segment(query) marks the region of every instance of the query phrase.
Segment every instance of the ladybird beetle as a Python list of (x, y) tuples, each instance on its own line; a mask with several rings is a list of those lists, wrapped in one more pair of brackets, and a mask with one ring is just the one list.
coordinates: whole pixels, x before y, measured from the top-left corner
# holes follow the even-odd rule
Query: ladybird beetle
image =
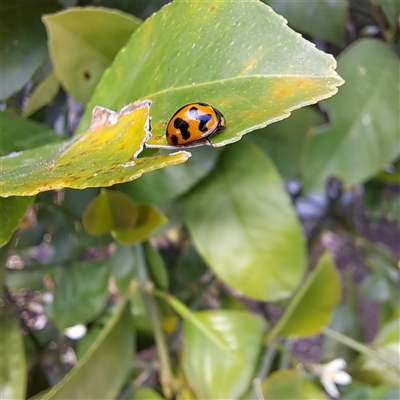
[(212, 135), (223, 130), (225, 126), (225, 119), (221, 112), (209, 105), (204, 103), (189, 103), (177, 110), (168, 122), (166, 130), (166, 138), (168, 143), (174, 146), (185, 145), (202, 140), (206, 141)]

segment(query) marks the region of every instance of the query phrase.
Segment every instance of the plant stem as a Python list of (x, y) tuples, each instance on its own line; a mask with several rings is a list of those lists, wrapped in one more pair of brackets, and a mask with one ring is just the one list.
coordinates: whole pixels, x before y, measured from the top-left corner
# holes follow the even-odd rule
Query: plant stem
[(327, 336), (364, 355), (371, 358), (380, 363), (384, 363), (395, 369), (400, 372), (399, 366), (394, 362), (388, 358), (382, 355), (377, 351), (372, 349), (365, 345), (349, 337), (331, 329), (327, 327), (325, 327), (322, 332)]
[(272, 364), (275, 358), (277, 351), (277, 349), (274, 343), (272, 343), (266, 347), (263, 355), (262, 358), (259, 370), (256, 377), (260, 379), (262, 381), (270, 372), (272, 368)]
[(146, 286), (150, 283), (148, 275), (146, 262), (142, 245), (137, 245), (135, 248), (135, 252), (137, 263), (137, 275), (139, 284), (144, 300), (144, 301), (153, 329), (154, 336), (158, 352), (160, 367), (160, 381), (164, 395), (167, 399), (171, 399), (174, 391), (174, 381), (169, 354), (160, 319), (159, 313), (153, 298), (146, 289)]

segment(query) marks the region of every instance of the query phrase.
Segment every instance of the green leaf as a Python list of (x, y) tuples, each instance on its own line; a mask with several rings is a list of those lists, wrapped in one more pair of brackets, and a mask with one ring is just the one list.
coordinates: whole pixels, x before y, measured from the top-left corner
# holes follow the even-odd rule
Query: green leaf
[(16, 229), (18, 228), (18, 225), (24, 216), (28, 208), (34, 201), (34, 197), (12, 197), (8, 198), (0, 198), (1, 221), (0, 228), (0, 247), (2, 247), (8, 243)]
[(317, 266), (302, 285), (300, 289), (294, 297), (281, 318), (269, 334), (270, 340), (278, 335), (283, 337), (298, 336), (308, 336), (319, 333), (329, 322), (333, 311), (340, 300), (341, 296), (341, 286), (339, 277), (334, 264), (329, 254), (325, 253), (321, 258)]
[(271, 0), (264, 1), (272, 7), (274, 11), (288, 19), (289, 25), (294, 29), (313, 37), (338, 45), (343, 44), (345, 33), (345, 27), (347, 16), (347, 3), (344, 1), (320, 0), (310, 2), (306, 0), (291, 1)]
[(55, 74), (62, 85), (76, 100), (85, 103), (89, 100), (102, 74), (110, 64), (119, 50), (123, 47), (133, 33), (140, 25), (141, 21), (133, 16), (120, 11), (100, 8), (87, 7), (83, 8), (74, 8), (43, 17), (49, 39), (49, 48)]
[(56, 77), (54, 73), (51, 73), (37, 85), (32, 94), (27, 105), (24, 109), (22, 115), (26, 117), (30, 116), (43, 107), (51, 103), (57, 94), (59, 90), (59, 84)]
[(265, 150), (274, 163), (283, 178), (290, 179), (299, 177), (300, 173), (300, 163), (303, 149), (306, 137), (312, 126), (322, 124), (324, 120), (322, 116), (314, 109), (310, 107), (306, 107), (296, 111), (287, 119), (271, 125), (248, 136), (249, 140), (257, 144)]
[(134, 99), (152, 99), (153, 135), (147, 143), (153, 146), (166, 146), (165, 127), (169, 119), (180, 106), (189, 102), (201, 101), (213, 105), (223, 113), (227, 121), (227, 129), (212, 138), (214, 145), (221, 146), (239, 140), (242, 135), (288, 116), (290, 111), (331, 96), (337, 92), (337, 87), (344, 82), (334, 71), (335, 63), (333, 57), (317, 50), (315, 46), (287, 27), (284, 19), (276, 14), (267, 5), (255, 0), (245, 2), (225, 0), (214, 3), (199, 1), (194, 2), (176, 1), (166, 6), (144, 22), (102, 77), (91, 99), (78, 131), (83, 132), (90, 123), (90, 111), (97, 103), (112, 108), (118, 108)]
[(143, 241), (147, 239), (162, 225), (166, 222), (166, 219), (162, 213), (155, 207), (150, 205), (142, 205), (136, 205), (138, 218), (137, 219), (135, 225), (127, 229), (120, 229), (112, 231), (113, 237), (122, 244), (135, 244)]
[(27, 370), (24, 347), (23, 338), (20, 332), (18, 322), (13, 314), (13, 310), (3, 307), (0, 311), (1, 320), (0, 329), (0, 390), (0, 399), (25, 400)]
[(198, 398), (205, 399), (238, 399), (250, 386), (262, 347), (262, 339), (266, 329), (266, 324), (263, 319), (255, 315), (245, 312), (220, 310), (193, 313), (193, 318), (207, 330), (217, 337), (227, 348), (220, 348), (216, 342), (211, 340), (194, 324), (189, 320), (184, 320), (184, 331), (183, 366), (186, 376)]
[(159, 204), (170, 201), (186, 192), (211, 171), (214, 167), (220, 152), (210, 147), (205, 146), (191, 150), (192, 155), (190, 159), (190, 162), (165, 168), (143, 175), (141, 179), (125, 184), (119, 186), (118, 189), (130, 195), (133, 200), (140, 203), (144, 203)]
[(89, 131), (79, 138), (75, 138), (53, 145), (49, 145), (7, 156), (0, 158), (2, 169), (0, 184), (0, 196), (5, 197), (16, 195), (26, 196), (49, 190), (55, 190), (67, 187), (82, 189), (89, 187), (103, 187), (133, 180), (139, 178), (142, 174), (156, 169), (186, 161), (190, 155), (186, 152), (180, 152), (152, 157), (134, 158), (140, 153), (149, 134), (149, 112), (150, 102), (145, 101), (138, 103), (130, 104), (122, 109), (119, 113), (97, 106), (93, 113), (93, 122)]
[(6, 99), (19, 90), (26, 84), (45, 59), (47, 53), (45, 29), (40, 20), (40, 18), (43, 13), (55, 11), (58, 7), (56, 2), (52, 0), (47, 0), (39, 2), (33, 7), (29, 7), (23, 2), (18, 2), (10, 0), (3, 0), (0, 5), (0, 35), (1, 39), (0, 44), (1, 71), (0, 78), (0, 100)]
[(59, 329), (63, 330), (68, 327), (81, 323), (86, 323), (90, 321), (100, 314), (104, 307), (108, 296), (108, 281), (110, 273), (110, 266), (108, 260), (101, 260), (90, 262), (82, 262), (76, 263), (70, 266), (56, 268), (54, 279), (55, 284), (54, 295), (54, 301), (52, 307), (52, 317)]
[(102, 189), (99, 194), (87, 207), (82, 217), (83, 224), (87, 232), (92, 235), (99, 235), (116, 230), (132, 228), (136, 223), (138, 216), (138, 211), (136, 206), (132, 201), (129, 196), (123, 193), (116, 191)]
[(319, 399), (317, 400), (328, 399), (324, 392), (317, 388), (307, 376), (298, 369), (288, 369), (286, 370), (279, 370), (274, 372), (266, 379), (262, 382), (262, 391), (265, 400), (312, 400)]
[(307, 142), (303, 163), (304, 189), (308, 191), (323, 189), (324, 179), (329, 176), (340, 178), (349, 186), (365, 180), (373, 176), (382, 169), (385, 164), (391, 162), (399, 156), (399, 148), (398, 127), (400, 123), (398, 105), (400, 90), (397, 84), (399, 71), (399, 60), (386, 44), (376, 40), (365, 39), (357, 41), (339, 56), (338, 72), (345, 78), (346, 84), (335, 97), (322, 103), (330, 115), (330, 124), (317, 128)]
[(358, 382), (354, 382), (344, 387), (340, 398), (342, 400), (358, 400), (362, 399), (369, 400), (391, 400), (400, 398), (400, 389), (393, 389), (388, 386), (384, 385), (373, 387), (362, 384)]
[(110, 260), (112, 267), (112, 274), (115, 279), (116, 284), (120, 294), (124, 295), (128, 292), (131, 282), (135, 276), (136, 265), (135, 261), (135, 257), (132, 246), (126, 246), (118, 244), (117, 245), (116, 249)]
[(152, 280), (155, 283), (156, 287), (162, 290), (168, 290), (169, 283), (167, 270), (162, 258), (159, 253), (149, 242), (145, 242), (143, 246), (145, 256), (149, 274)]
[(185, 197), (185, 216), (194, 243), (199, 253), (216, 273), (220, 279), (234, 289), (253, 299), (272, 301), (290, 296), (301, 280), (306, 266), (305, 244), (301, 229), (282, 181), (272, 164), (262, 150), (252, 144), (242, 143), (225, 149), (217, 166), (212, 173)]
[[(0, 126), (1, 130), (0, 155), (4, 155), (10, 153), (29, 149), (46, 144), (57, 142), (60, 140), (59, 139), (53, 130), (46, 126), (37, 122), (23, 118), (6, 110), (4, 111), (0, 111)], [(6, 168), (1, 160), (2, 172)], [(19, 155), (15, 153), (8, 157), (16, 157)]]
[(109, 321), (94, 343), (77, 364), (66, 376), (63, 380), (53, 387), (50, 391), (40, 398), (41, 400), (86, 399), (91, 399), (116, 398), (126, 378), (126, 374), (130, 367), (133, 354), (134, 333), (132, 323), (132, 318), (127, 304), (124, 301), (120, 306), (120, 308)]

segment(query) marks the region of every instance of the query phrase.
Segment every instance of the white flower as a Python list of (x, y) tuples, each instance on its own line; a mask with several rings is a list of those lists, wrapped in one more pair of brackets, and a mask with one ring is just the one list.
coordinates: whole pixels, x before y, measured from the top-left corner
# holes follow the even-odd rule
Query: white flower
[(81, 338), (86, 334), (87, 330), (86, 326), (82, 324), (80, 324), (64, 329), (64, 335), (73, 340), (77, 340)]
[(326, 391), (330, 396), (334, 398), (338, 398), (340, 394), (335, 384), (342, 385), (346, 385), (350, 383), (352, 379), (350, 375), (343, 370), (347, 365), (346, 360), (339, 358), (341, 359), (335, 359), (330, 362), (326, 364), (315, 364), (311, 365), (311, 368), (314, 373), (320, 377), (320, 380)]

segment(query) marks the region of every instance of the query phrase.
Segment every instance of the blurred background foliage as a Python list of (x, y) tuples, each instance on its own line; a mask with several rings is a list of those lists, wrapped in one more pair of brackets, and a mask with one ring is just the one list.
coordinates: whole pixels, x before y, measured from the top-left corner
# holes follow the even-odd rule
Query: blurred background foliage
[[(399, 399), (400, 363), (399, 265), (400, 247), (400, 164), (399, 1), (382, 0), (264, 1), (278, 14), (286, 18), (292, 31), (283, 26), (283, 21), (261, 2), (211, 2), (169, 1), (76, 0), (16, 1), (1, 0), (0, 153), (2, 192), (15, 196), (0, 197), (1, 223), (0, 229), (2, 294), (0, 336), (0, 395), (2, 399), (328, 399)], [(192, 156), (145, 148), (136, 161), (131, 176), (116, 184), (106, 174), (118, 143), (101, 145), (103, 153), (78, 158), (58, 181), (66, 189), (52, 191), (55, 152), (60, 155), (88, 126), (94, 105), (116, 109), (147, 96), (154, 102), (150, 109), (155, 134), (164, 132), (163, 120), (187, 100), (199, 98), (221, 108), (229, 123), (218, 144), (238, 143), (218, 148), (203, 147), (190, 149)], [(291, 82), (287, 72), (322, 77), (311, 89), (302, 81)], [(83, 171), (95, 172), (97, 163), (103, 167), (94, 185)], [(345, 82), (333, 96), (341, 81), (332, 71), (335, 62), (324, 54), (330, 54), (338, 61), (337, 72)], [(245, 85), (239, 85), (239, 76), (257, 68)], [(127, 149), (141, 150), (144, 138)], [(81, 190), (71, 189), (74, 173)], [(145, 120), (146, 110), (134, 115)], [(258, 79), (263, 74), (277, 81)], [(170, 89), (188, 87), (184, 93)]]

